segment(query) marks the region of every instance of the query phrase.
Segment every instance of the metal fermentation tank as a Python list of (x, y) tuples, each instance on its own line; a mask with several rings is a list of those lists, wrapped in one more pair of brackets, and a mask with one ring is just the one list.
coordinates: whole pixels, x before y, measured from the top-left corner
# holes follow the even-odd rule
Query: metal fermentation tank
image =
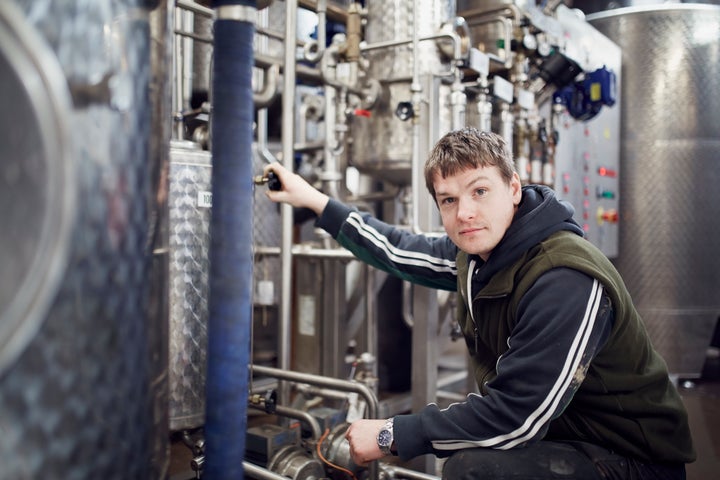
[(169, 310), (170, 314), (169, 347), (169, 423), (171, 431), (198, 428), (204, 424), (205, 414), (205, 393), (208, 305), (209, 281), (208, 277), (209, 263), (211, 196), (211, 156), (209, 152), (194, 148), (185, 148), (178, 142), (170, 148), (169, 193)]
[[(381, 80), (382, 89), (377, 106), (372, 111), (370, 118), (358, 116), (353, 119), (352, 130), (354, 139), (351, 148), (351, 163), (362, 171), (377, 175), (384, 180), (403, 185), (410, 184), (410, 165), (412, 157), (412, 120), (403, 121), (394, 114), (399, 103), (412, 101), (413, 58), (412, 43), (384, 48), (368, 52), (367, 56), (370, 62), (367, 76)], [(405, 0), (369, 1), (365, 41), (369, 44), (413, 39), (413, 23), (414, 8), (417, 9), (417, 28), (419, 37), (435, 35), (443, 24), (455, 15), (455, 1), (438, 0), (409, 2)], [(449, 71), (448, 64), (443, 65), (436, 42), (427, 40), (418, 42), (418, 73), (423, 79)], [(439, 88), (436, 92), (432, 83), (424, 82), (422, 87), (426, 96), (441, 95), (444, 99), (450, 93), (448, 88)], [(447, 124), (439, 128), (443, 132), (449, 130), (449, 118), (444, 118)]]
[(165, 193), (161, 179), (169, 131), (165, 101), (167, 57), (165, 36), (169, 30), (166, 4), (132, 0), (99, 0), (85, 3), (17, 0), (0, 2), (0, 96), (4, 108), (0, 114), (0, 271), (0, 450), (4, 455), (1, 478), (94, 480), (99, 479), (165, 478), (168, 467), (166, 414), (167, 360), (164, 306), (152, 300), (162, 287), (163, 239), (160, 227)]
[(665, 358), (672, 374), (682, 377), (699, 376), (713, 329), (720, 313), (720, 257), (716, 246), (720, 235), (720, 128), (720, 7), (706, 5), (665, 5), (654, 7), (625, 8), (588, 15), (587, 21), (623, 48), (621, 171), (619, 256), (614, 261), (624, 278), (657, 348)]

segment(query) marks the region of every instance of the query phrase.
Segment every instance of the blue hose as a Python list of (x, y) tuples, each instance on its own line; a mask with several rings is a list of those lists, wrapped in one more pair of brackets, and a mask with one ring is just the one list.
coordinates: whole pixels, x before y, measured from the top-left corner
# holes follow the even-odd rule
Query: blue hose
[[(245, 451), (252, 314), (253, 259), (252, 246), (253, 222), (252, 152), (254, 110), (251, 80), (252, 76), (254, 21), (227, 20), (218, 16), (214, 28), (214, 49), (212, 141), (212, 181), (213, 201), (211, 223), (209, 316), (208, 329), (205, 444), (206, 459), (203, 478), (210, 480), (229, 479), (243, 479), (243, 459)], [(238, 5), (256, 8), (255, 1), (215, 1), (215, 8), (225, 5)]]

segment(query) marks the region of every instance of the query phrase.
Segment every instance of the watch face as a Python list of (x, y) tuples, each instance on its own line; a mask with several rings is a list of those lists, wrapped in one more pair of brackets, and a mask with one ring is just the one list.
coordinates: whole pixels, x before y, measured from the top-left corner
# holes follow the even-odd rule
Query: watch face
[(381, 430), (378, 435), (378, 444), (381, 446), (388, 446), (391, 444), (392, 440), (392, 436), (389, 430)]

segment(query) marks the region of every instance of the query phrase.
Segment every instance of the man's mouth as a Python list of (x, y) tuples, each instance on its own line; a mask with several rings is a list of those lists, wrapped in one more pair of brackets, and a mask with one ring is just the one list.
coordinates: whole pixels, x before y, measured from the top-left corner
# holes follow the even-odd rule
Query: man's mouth
[(462, 235), (467, 235), (472, 234), (478, 232), (482, 230), (482, 228), (478, 227), (476, 228), (470, 228), (464, 229), (459, 232), (461, 236)]

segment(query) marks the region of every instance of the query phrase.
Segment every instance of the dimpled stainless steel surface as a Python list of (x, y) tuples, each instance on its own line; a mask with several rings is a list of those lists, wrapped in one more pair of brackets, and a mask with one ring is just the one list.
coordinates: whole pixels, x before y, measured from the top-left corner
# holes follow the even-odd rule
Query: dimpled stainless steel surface
[[(148, 318), (148, 293), (151, 259), (149, 206), (156, 202), (149, 173), (157, 160), (150, 155), (151, 110), (148, 97), (151, 70), (148, 2), (122, 0), (61, 2), (32, 0), (15, 2), (32, 28), (39, 32), (57, 57), (73, 96), (73, 107), (64, 120), (71, 129), (69, 154), (74, 164), (77, 210), (70, 226), (70, 246), (60, 284), (40, 328), (19, 357), (0, 377), (0, 450), (4, 455), (1, 478), (94, 480), (101, 479), (162, 478), (152, 465), (156, 407), (161, 415), (163, 405), (155, 404), (150, 367), (155, 350), (149, 339), (161, 319)], [(2, 251), (3, 263), (13, 251)]]
[(62, 79), (62, 71), (51, 50), (12, 3), (0, 7), (0, 90), (4, 107), (0, 112), (0, 217), (3, 233), (0, 237), (0, 252), (4, 252), (0, 272), (0, 373), (17, 358), (38, 330), (56, 293), (67, 258), (75, 201), (75, 174), (68, 150), (68, 133), (62, 117), (70, 112), (70, 95)]
[(169, 275), (170, 312), (169, 371), (169, 407), (170, 429), (177, 430), (201, 427), (204, 423), (206, 358), (208, 307), (208, 293), (210, 205), (203, 195), (211, 191), (211, 157), (208, 151), (172, 148), (170, 164), (169, 215), (170, 231), (169, 244), (170, 252)]
[(720, 8), (712, 6), (677, 6), (655, 8), (627, 8), (587, 16), (591, 24), (619, 45), (623, 51), (621, 177), (619, 256), (614, 261), (624, 278), (657, 348), (664, 356), (672, 373), (682, 376), (699, 376), (713, 329), (720, 313), (720, 259), (716, 244), (720, 234), (720, 128)]
[[(379, 105), (373, 109), (371, 118), (359, 116), (353, 119), (352, 128), (353, 140), (351, 164), (369, 173), (377, 172), (380, 177), (400, 184), (408, 184), (410, 180), (410, 164), (412, 156), (412, 120), (402, 121), (394, 114), (398, 103), (412, 101), (411, 83), (413, 74), (413, 62), (412, 43), (368, 52), (367, 57), (370, 61), (369, 77), (381, 80), (383, 91)], [(455, 2), (446, 0), (426, 0), (422, 1), (396, 0), (387, 1), (375, 0), (367, 3), (368, 17), (365, 40), (369, 44), (390, 41), (412, 40), (413, 36), (413, 2), (416, 6), (418, 33), (421, 37), (436, 34), (443, 23), (455, 15)], [(448, 64), (444, 64), (434, 41), (421, 41), (419, 45), (419, 74), (423, 76), (440, 74), (449, 72)], [(423, 96), (427, 99), (439, 93), (425, 89)]]

